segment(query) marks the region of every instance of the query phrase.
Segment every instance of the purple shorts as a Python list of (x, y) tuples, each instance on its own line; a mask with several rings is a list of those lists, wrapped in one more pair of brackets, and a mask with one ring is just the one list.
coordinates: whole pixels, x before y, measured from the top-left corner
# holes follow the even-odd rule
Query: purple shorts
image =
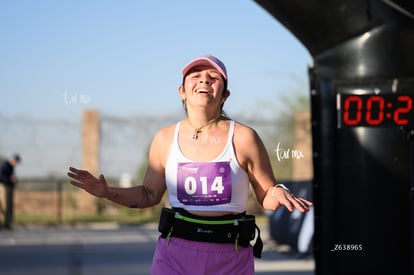
[(175, 275), (179, 274), (184, 275), (210, 274), (219, 275), (254, 275), (254, 262), (252, 246), (246, 247), (238, 246), (237, 252), (234, 244), (228, 244), (201, 242), (187, 240), (179, 238), (171, 237), (168, 244), (166, 239), (160, 237), (158, 240), (152, 264), (151, 271), (151, 275)]

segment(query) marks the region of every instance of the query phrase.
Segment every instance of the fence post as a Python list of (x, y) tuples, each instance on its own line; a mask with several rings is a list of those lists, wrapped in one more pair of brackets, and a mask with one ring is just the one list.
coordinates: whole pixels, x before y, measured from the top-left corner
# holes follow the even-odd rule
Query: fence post
[(57, 224), (60, 225), (62, 224), (62, 215), (63, 197), (63, 184), (62, 180), (58, 180), (57, 183)]

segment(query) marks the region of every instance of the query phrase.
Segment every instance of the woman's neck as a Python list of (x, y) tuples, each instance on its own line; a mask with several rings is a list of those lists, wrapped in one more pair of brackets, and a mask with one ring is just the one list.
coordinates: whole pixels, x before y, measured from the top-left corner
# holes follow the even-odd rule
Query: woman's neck
[(221, 114), (220, 112), (210, 113), (212, 114), (198, 112), (198, 113), (189, 111), (188, 114), (187, 119), (191, 125), (195, 128), (202, 127), (208, 124), (211, 124), (217, 121), (221, 118)]
[(192, 129), (193, 130), (192, 139), (197, 140), (199, 136), (205, 129), (218, 122), (221, 118), (221, 114), (209, 115), (205, 113), (199, 113), (195, 115), (191, 115), (191, 113), (189, 113), (187, 119), (188, 123)]

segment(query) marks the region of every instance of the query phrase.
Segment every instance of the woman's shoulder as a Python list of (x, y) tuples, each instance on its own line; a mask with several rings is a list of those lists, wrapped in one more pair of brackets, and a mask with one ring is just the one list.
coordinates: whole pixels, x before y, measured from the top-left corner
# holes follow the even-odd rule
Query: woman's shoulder
[(165, 168), (165, 166), (166, 160), (168, 155), (169, 149), (173, 140), (176, 124), (172, 124), (174, 125), (167, 126), (159, 129), (154, 136), (152, 141), (151, 146), (150, 152), (154, 155), (159, 157)]
[(245, 124), (238, 121), (235, 121), (235, 128), (234, 130), (235, 136), (238, 136), (242, 138), (254, 138), (257, 134), (255, 130), (251, 127)]
[(174, 135), (175, 130), (177, 125), (177, 123), (173, 124), (172, 124), (159, 129), (154, 136), (153, 141), (153, 142), (162, 143), (166, 142), (170, 143), (171, 142)]
[(253, 147), (258, 144), (262, 143), (261, 139), (255, 129), (247, 125), (237, 121), (236, 120), (235, 125), (233, 140), (234, 144), (239, 148), (243, 148), (247, 149)]

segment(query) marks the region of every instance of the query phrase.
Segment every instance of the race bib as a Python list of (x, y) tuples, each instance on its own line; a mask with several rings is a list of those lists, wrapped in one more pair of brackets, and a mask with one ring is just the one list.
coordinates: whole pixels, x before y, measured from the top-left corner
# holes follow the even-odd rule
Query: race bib
[(187, 163), (178, 163), (177, 180), (177, 197), (180, 202), (187, 205), (212, 205), (225, 204), (231, 202), (231, 195), (232, 187), (230, 162), (191, 162)]

